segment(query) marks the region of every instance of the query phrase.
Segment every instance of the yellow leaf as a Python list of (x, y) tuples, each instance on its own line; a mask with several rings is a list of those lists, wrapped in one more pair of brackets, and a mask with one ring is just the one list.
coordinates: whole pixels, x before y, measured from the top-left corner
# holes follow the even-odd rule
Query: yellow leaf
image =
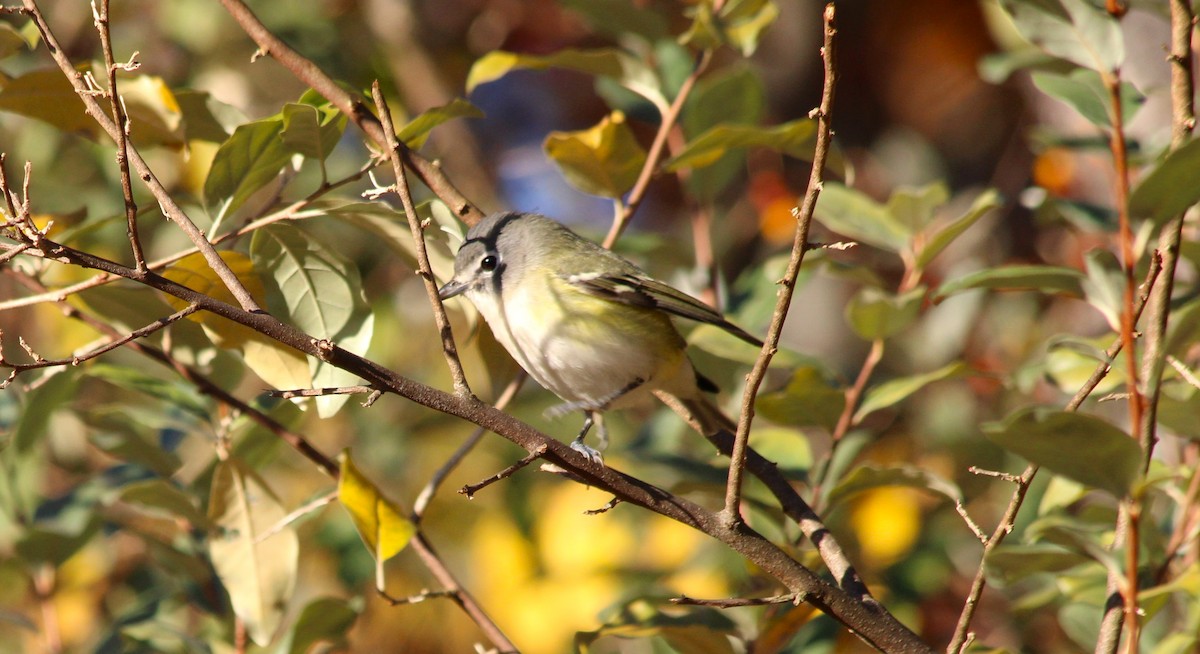
[(377, 489), (372, 482), (363, 475), (351, 460), (349, 450), (345, 449), (339, 456), (340, 470), (338, 500), (348, 511), (360, 536), (379, 563), (388, 560), (406, 547), (415, 533), (415, 527), (409, 518)]
[[(199, 252), (184, 258), (167, 267), (163, 274), (167, 279), (223, 302), (237, 306), (236, 300)], [(208, 312), (198, 312), (187, 317), (201, 324), (217, 346), (232, 349), (240, 347), (257, 332), (253, 330)], [(219, 254), (254, 298), (261, 302), (265, 295), (264, 287), (254, 270), (251, 260), (241, 253), (222, 250)], [(187, 306), (187, 302), (168, 294), (165, 299), (174, 309), (179, 310)]]

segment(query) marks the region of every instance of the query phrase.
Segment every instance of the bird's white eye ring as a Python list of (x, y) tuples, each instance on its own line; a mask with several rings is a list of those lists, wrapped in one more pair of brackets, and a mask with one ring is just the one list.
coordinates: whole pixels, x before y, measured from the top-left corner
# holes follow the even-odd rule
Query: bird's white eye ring
[(496, 269), (498, 262), (498, 258), (494, 255), (487, 255), (480, 261), (480, 269), (486, 272), (490, 272)]

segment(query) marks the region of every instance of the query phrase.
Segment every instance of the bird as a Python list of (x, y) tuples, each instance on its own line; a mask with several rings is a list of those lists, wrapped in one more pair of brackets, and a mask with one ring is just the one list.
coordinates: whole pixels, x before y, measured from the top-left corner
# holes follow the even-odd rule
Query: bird
[(585, 422), (570, 447), (601, 464), (601, 454), (583, 441), (594, 424), (598, 426), (600, 448), (608, 444), (601, 412), (647, 403), (653, 391), (663, 391), (675, 397), (694, 415), (705, 434), (733, 425), (704, 393), (716, 393), (716, 385), (696, 371), (686, 353), (687, 343), (672, 322), (672, 315), (716, 326), (760, 348), (762, 341), (734, 324), (709, 305), (652, 277), (623, 257), (584, 238), (557, 221), (537, 213), (511, 212), (492, 213), (469, 229), (455, 257), (453, 276), (438, 291), (442, 301), (462, 295), (475, 306), (499, 342), (532, 378), (565, 402), (545, 412), (553, 418), (582, 410)]

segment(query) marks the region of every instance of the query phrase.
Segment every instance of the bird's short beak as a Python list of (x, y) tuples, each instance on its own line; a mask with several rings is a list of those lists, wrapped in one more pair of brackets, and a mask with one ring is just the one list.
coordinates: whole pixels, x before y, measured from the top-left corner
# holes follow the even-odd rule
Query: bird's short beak
[(468, 283), (455, 279), (451, 279), (438, 290), (439, 296), (443, 301), (459, 295), (466, 291)]

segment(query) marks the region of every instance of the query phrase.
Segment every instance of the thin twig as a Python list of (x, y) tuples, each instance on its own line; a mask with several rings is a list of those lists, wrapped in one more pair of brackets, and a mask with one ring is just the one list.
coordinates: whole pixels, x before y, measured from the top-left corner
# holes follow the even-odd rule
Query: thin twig
[(294, 510), (282, 518), (274, 525), (255, 538), (255, 544), (261, 543), (276, 535), (301, 518), (337, 500), (339, 493), (335, 490), (319, 497)]
[(439, 333), (444, 357), (449, 368), (455, 392), (461, 395), (470, 394), (470, 389), (458, 353), (450, 323), (441, 300), (429, 260), (424, 235), (424, 226), (417, 214), (412, 198), (402, 157), (401, 145), (396, 135), (389, 108), (384, 97), (378, 79), (372, 84), (372, 96), (380, 118), (387, 147), (386, 151), (391, 163), (396, 182), (392, 189), (400, 198), (414, 242), (419, 275), (422, 279), (433, 312), (435, 323)]
[(64, 366), (77, 366), (133, 341), (150, 335), (197, 311), (198, 307), (194, 302), (168, 316), (159, 319), (127, 334), (114, 339), (82, 354), (75, 355), (71, 357), (51, 360), (43, 358), (33, 353), (22, 340), (22, 344), (34, 360), (32, 363), (23, 364), (7, 361), (0, 352), (0, 367), (8, 367), (14, 372), (6, 380), (0, 381), (0, 389), (6, 387), (19, 373), (35, 369)]
[(268, 389), (264, 391), (266, 395), (277, 398), (286, 399), (329, 396), (336, 395), (369, 394), (377, 391), (373, 387), (362, 385), (353, 385), (355, 386), (314, 388), (308, 389), (288, 389), (284, 390)]
[(548, 448), (543, 447), (535, 449), (522, 459), (491, 476), (473, 484), (464, 485), (458, 492), (464, 495), (469, 499), (473, 499), (475, 493), (484, 488), (494, 483), (509, 477), (518, 471), (544, 456)]
[[(1030, 464), (1015, 480), (1016, 487), (1002, 516), (991, 536), (984, 545), (977, 570), (966, 598), (954, 633), (946, 650), (947, 654), (961, 654), (973, 640), (970, 626), (987, 582), (984, 563), (991, 552), (1001, 545), (1014, 528), (1016, 520), (1030, 486), (1039, 469), (1037, 465)], [(1122, 348), (1122, 339), (1118, 336), (1106, 350), (1104, 360), (1098, 363), (1089, 377), (1063, 409), (1072, 412), (1078, 409), (1110, 371), (1112, 362), (1119, 354)], [(1160, 270), (1158, 257), (1154, 257), (1140, 289), (1135, 312), (1135, 322), (1146, 305), (1147, 299), (1156, 282)], [(988, 474), (981, 470), (976, 474)]]
[(798, 605), (804, 602), (803, 597), (797, 594), (789, 594), (762, 598), (700, 599), (683, 596), (669, 599), (672, 604), (682, 605), (703, 606), (718, 608), (734, 608), (741, 607), (786, 604)]
[[(486, 432), (483, 428), (477, 426), (443, 465), (436, 470), (417, 497), (413, 507), (413, 522), (419, 523), (428, 505), (442, 484), (449, 475), (478, 443)], [(502, 410), (508, 406), (528, 377), (522, 370), (507, 386), (496, 401), (495, 408)]]
[(123, 100), (119, 94), (117, 84), (117, 68), (131, 69), (136, 67), (135, 60), (132, 56), (128, 64), (118, 66), (114, 61), (109, 22), (109, 10), (110, 0), (100, 0), (99, 9), (93, 0), (92, 5), (93, 16), (96, 29), (100, 37), (108, 83), (107, 95), (109, 99), (112, 119), (118, 128), (115, 139), (117, 148), (116, 157), (119, 169), (126, 216), (127, 235), (135, 263), (135, 269), (141, 272), (146, 272), (146, 263), (137, 227), (137, 206), (133, 196), (128, 157), (128, 142), (130, 135), (131, 124), (124, 109)]
[(626, 201), (615, 203), (615, 216), (609, 232), (603, 242), (604, 247), (611, 249), (625, 229), (633, 215), (644, 199), (651, 181), (665, 150), (669, 135), (676, 124), (685, 103), (699, 77), (705, 72), (712, 58), (712, 51), (707, 49), (698, 55), (692, 71), (684, 81), (672, 103), (665, 110), (660, 106), (661, 122), (651, 146), (648, 150), (646, 160), (633, 187), (629, 193)]
[(738, 423), (730, 462), (723, 518), (733, 525), (741, 522), (740, 509), (743, 476), (750, 429), (754, 414), (754, 402), (771, 360), (776, 352), (806, 249), (809, 228), (823, 181), (824, 166), (831, 144), (831, 131), (830, 123), (837, 77), (834, 37), (836, 33), (834, 3), (828, 3), (824, 11), (824, 43), (821, 50), (825, 75), (821, 101), (816, 113), (817, 123), (816, 142), (808, 186), (802, 202), (795, 215), (797, 222), (792, 250), (787, 269), (780, 283), (776, 305), (761, 352), (748, 376), (743, 393), (740, 418)]
[(396, 606), (420, 603), (433, 599), (451, 599), (458, 601), (458, 591), (448, 590), (441, 590), (435, 591), (426, 589), (417, 594), (401, 598), (394, 597), (382, 589), (376, 589), (378, 595), (392, 606)]

